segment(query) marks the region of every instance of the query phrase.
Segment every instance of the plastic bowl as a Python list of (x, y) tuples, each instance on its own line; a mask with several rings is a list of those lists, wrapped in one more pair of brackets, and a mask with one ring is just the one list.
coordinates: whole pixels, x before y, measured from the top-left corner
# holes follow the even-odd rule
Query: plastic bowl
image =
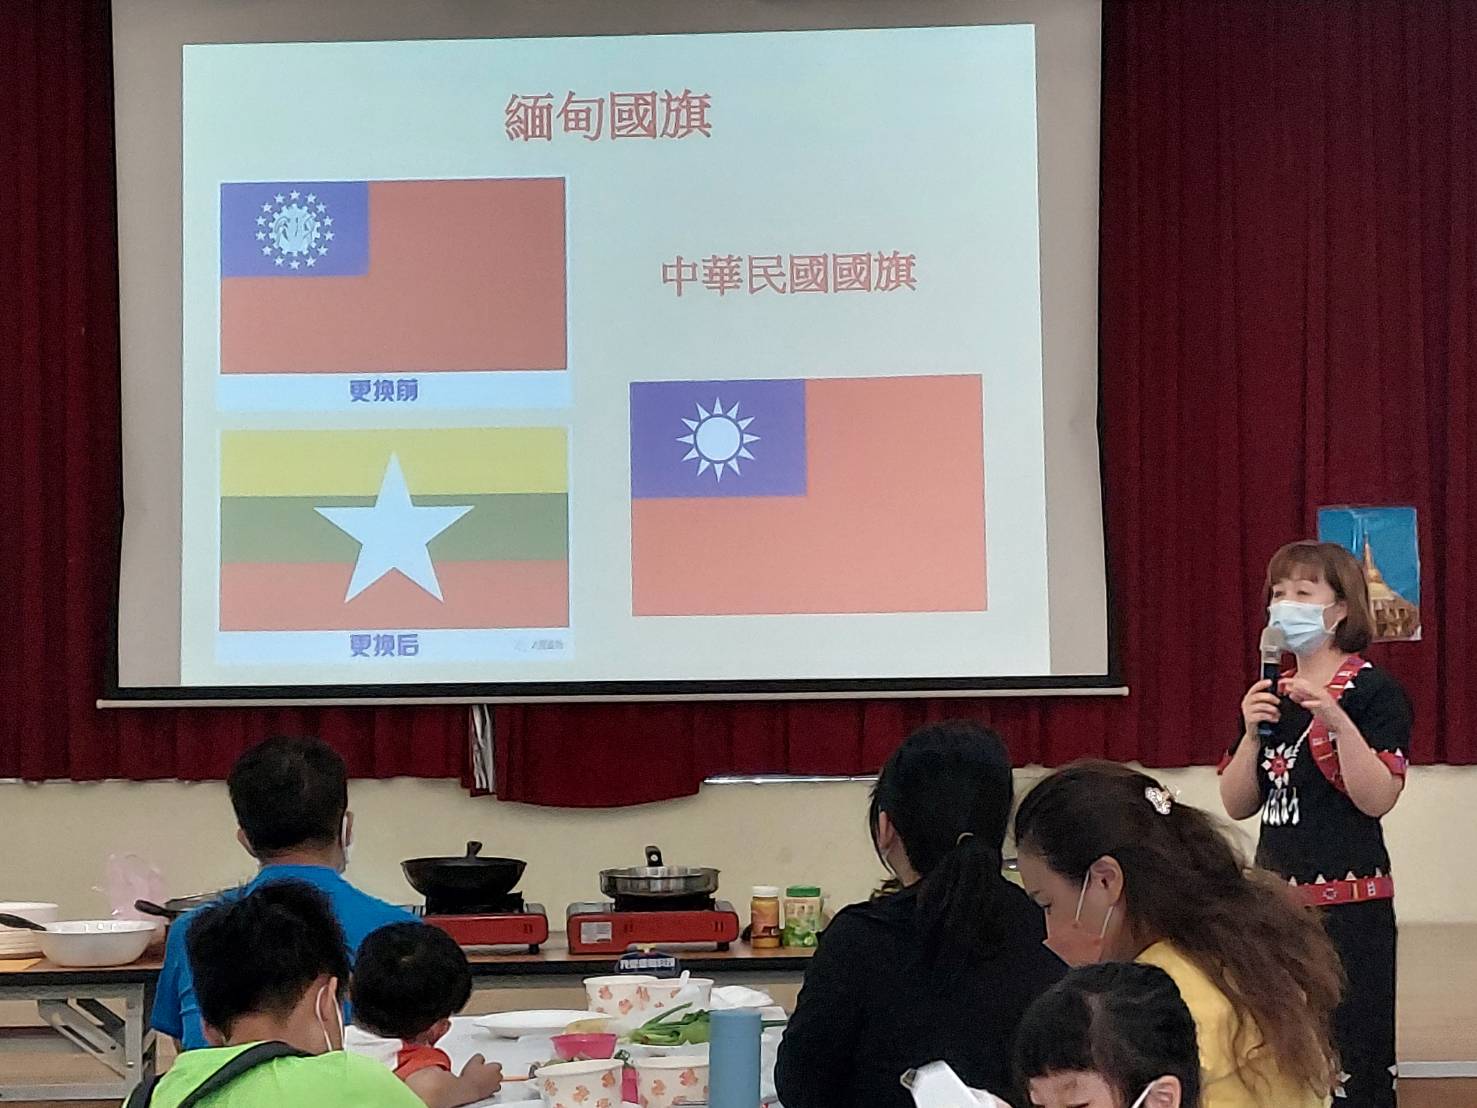
[(621, 1095), (624, 1067), (622, 1061), (610, 1059), (570, 1062), (540, 1067), (530, 1083), (536, 1086), (547, 1108), (593, 1108), (601, 1099), (616, 1104)]
[(675, 979), (659, 979), (648, 976), (623, 976), (588, 978), (585, 983), (590, 1008), (597, 1013), (620, 1017), (642, 1014), (654, 1015), (675, 1005), (679, 994), (687, 990), (695, 991), (693, 1009), (708, 1010), (714, 981), (706, 978)]
[(670, 1108), (675, 1105), (694, 1104), (707, 1104), (709, 1095), (709, 1058), (700, 1055), (637, 1059), (634, 1064), (637, 1076), (639, 1103), (648, 1108)]
[(563, 1061), (611, 1059), (615, 1052), (618, 1040), (618, 1035), (606, 1033), (582, 1033), (580, 1034), (566, 1034), (553, 1036), (552, 1041), (556, 1055)]
[(86, 921), (67, 921), (50, 924), (47, 931), (36, 933), (43, 955), (57, 966), (91, 968), (127, 965), (140, 958), (153, 940), (157, 930), (155, 922), (132, 920), (90, 920)]

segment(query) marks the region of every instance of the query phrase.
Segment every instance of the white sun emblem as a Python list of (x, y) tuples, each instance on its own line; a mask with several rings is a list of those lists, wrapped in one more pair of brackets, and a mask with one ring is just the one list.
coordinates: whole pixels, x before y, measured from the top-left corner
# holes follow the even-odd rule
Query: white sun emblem
[(263, 203), (257, 217), (255, 238), (261, 245), (261, 254), (272, 259), (275, 266), (296, 270), (315, 267), (318, 260), (327, 254), (334, 235), (332, 228), (333, 222), (326, 205), (312, 192), (305, 196), (299, 191), (276, 194), (272, 202)]
[(754, 417), (740, 418), (737, 401), (726, 413), (722, 408), (721, 399), (716, 399), (712, 411), (705, 410), (701, 404), (696, 404), (698, 419), (682, 419), (689, 432), (676, 440), (691, 447), (681, 460), (694, 460), (698, 461), (697, 474), (700, 475), (711, 468), (714, 472), (716, 481), (720, 482), (725, 468), (737, 475), (741, 474), (739, 459), (753, 460), (754, 456), (747, 450), (748, 444), (759, 441), (759, 436), (747, 433), (747, 429), (754, 421)]

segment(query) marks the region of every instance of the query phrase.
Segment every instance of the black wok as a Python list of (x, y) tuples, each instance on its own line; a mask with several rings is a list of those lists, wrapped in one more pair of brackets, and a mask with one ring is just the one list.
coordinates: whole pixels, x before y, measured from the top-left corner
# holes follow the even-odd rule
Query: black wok
[(171, 921), (196, 908), (216, 902), (224, 895), (224, 890), (213, 893), (194, 895), (169, 899), (161, 905), (145, 900), (135, 901), (135, 908), (144, 913)]
[(483, 904), (507, 895), (516, 887), (526, 868), (526, 861), (507, 858), (479, 856), (483, 844), (474, 841), (467, 843), (467, 852), (464, 856), (428, 857), (402, 861), (402, 870), (412, 887), (430, 900), (443, 903)]

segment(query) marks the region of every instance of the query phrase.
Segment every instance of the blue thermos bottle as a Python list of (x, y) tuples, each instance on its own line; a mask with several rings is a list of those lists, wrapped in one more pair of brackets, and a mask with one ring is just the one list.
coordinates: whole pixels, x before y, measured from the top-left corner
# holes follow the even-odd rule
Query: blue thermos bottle
[(762, 1017), (759, 1009), (716, 1010), (711, 1014), (709, 1108), (758, 1108), (761, 1098), (760, 1078)]

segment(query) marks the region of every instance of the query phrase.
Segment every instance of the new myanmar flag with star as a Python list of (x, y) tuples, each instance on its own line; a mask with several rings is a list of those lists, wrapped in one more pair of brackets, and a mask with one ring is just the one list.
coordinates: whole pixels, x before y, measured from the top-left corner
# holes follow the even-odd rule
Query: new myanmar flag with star
[(228, 631), (551, 628), (568, 626), (568, 523), (567, 440), (564, 428), (287, 431), (226, 431), (221, 436), (220, 629)]

